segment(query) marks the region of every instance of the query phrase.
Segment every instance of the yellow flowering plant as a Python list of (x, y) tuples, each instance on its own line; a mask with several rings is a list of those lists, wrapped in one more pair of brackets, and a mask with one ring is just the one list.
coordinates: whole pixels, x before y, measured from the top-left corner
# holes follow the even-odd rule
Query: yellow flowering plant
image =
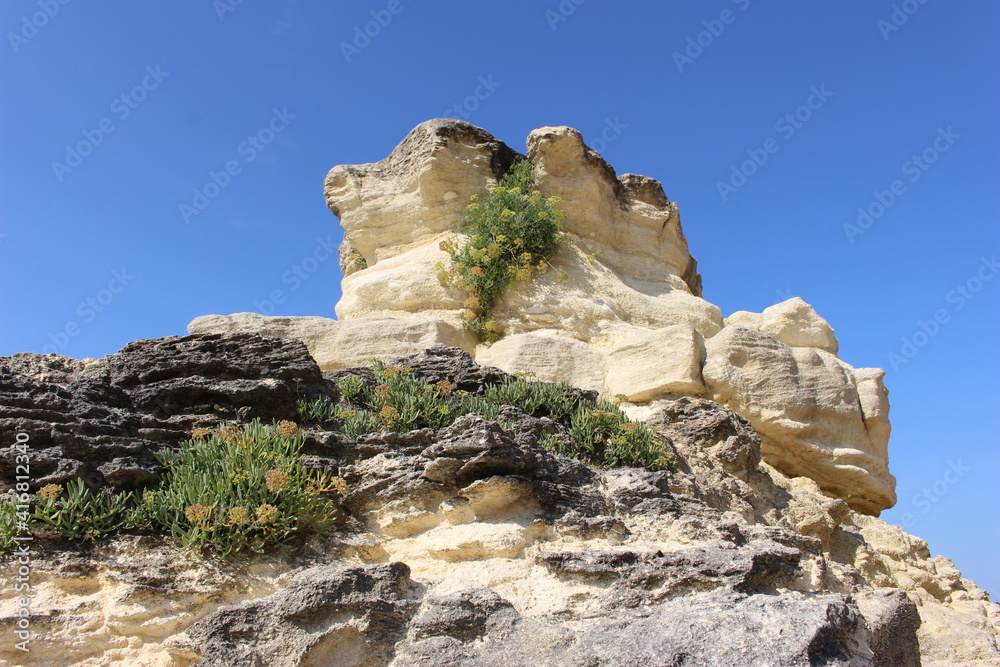
[(501, 336), (500, 327), (491, 315), (502, 295), (514, 284), (528, 282), (534, 274), (546, 272), (549, 267), (548, 260), (567, 235), (562, 231), (565, 213), (555, 208), (559, 198), (543, 198), (534, 185), (534, 174), (530, 162), (523, 160), (514, 165), (495, 187), (491, 188), (481, 201), (474, 194), (461, 230), (469, 236), (462, 245), (452, 240), (442, 242), (441, 248), (450, 254), (453, 263), (450, 268), (439, 267), (438, 281), (469, 291), (471, 296), (466, 301), (463, 316), (466, 327), (492, 343)]

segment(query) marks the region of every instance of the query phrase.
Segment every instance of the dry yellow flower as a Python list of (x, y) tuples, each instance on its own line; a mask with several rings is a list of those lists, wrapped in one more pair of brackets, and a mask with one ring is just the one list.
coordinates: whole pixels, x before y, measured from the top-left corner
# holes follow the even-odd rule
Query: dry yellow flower
[(53, 501), (59, 498), (63, 491), (62, 485), (54, 484), (48, 484), (40, 489), (37, 493), (38, 497), (47, 500)]
[(270, 469), (264, 472), (265, 484), (269, 492), (278, 492), (288, 489), (290, 484), (290, 479), (288, 473), (279, 469)]
[(211, 511), (210, 508), (200, 504), (193, 504), (185, 508), (185, 516), (190, 523), (203, 523), (207, 521), (210, 516)]
[(232, 525), (243, 525), (249, 522), (250, 519), (248, 510), (244, 507), (234, 507), (229, 510), (228, 515), (228, 523)]
[(279, 509), (269, 504), (261, 504), (256, 511), (256, 516), (259, 522), (263, 525), (267, 525), (273, 523), (280, 515)]

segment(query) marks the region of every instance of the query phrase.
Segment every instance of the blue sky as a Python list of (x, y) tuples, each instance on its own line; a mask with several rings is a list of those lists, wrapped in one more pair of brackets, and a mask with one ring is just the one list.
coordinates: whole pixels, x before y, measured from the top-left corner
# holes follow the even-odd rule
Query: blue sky
[(836, 328), (843, 359), (854, 365), (887, 367), (892, 406), (891, 468), (898, 479), (899, 505), (883, 517), (906, 526), (994, 594), (1000, 592), (996, 417), (1000, 414), (997, 269), (1000, 156), (997, 71), (1000, 6), (992, 2), (851, 1), (794, 3), (757, 0), (651, 3), (559, 0), (531, 2), (238, 2), (234, 1), (108, 2), (6, 0), (1, 7), (0, 128), (0, 353), (55, 351), (78, 358), (111, 354), (130, 340), (178, 334), (199, 314), (265, 310), (275, 289), (284, 298), (273, 314), (333, 316), (341, 276), (336, 261), (302, 264), (321, 245), (339, 243), (340, 229), (322, 198), (322, 179), (333, 165), (381, 160), (418, 122), (439, 116), (465, 117), (523, 152), (526, 134), (546, 124), (578, 128), (618, 171), (655, 176), (681, 208), (684, 228), (704, 278), (705, 296), (727, 314), (800, 295)]

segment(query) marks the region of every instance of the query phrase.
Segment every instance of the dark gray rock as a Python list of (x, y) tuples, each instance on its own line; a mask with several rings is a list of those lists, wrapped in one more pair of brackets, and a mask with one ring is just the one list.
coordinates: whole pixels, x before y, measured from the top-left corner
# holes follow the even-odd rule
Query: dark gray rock
[[(172, 446), (189, 437), (192, 428), (234, 419), (296, 419), (296, 399), (329, 393), (318, 368), (301, 342), (244, 334), (210, 334), (137, 341), (99, 361), (87, 363), (54, 355), (19, 354), (0, 359), (0, 442), (13, 442), (18, 431), (28, 435), (33, 490), (50, 483), (62, 484), (79, 476), (92, 487), (125, 490), (147, 486), (163, 471), (154, 454), (165, 446)], [(9, 447), (0, 449), (0, 485), (9, 485), (14, 477), (14, 453)]]
[(410, 627), (410, 637), (415, 640), (419, 640), (431, 637), (447, 637), (464, 642), (474, 641), (487, 634), (503, 632), (505, 628), (509, 628), (519, 615), (511, 604), (490, 589), (475, 589), (444, 597), (430, 599), (424, 602)]
[(878, 589), (858, 593), (853, 596), (858, 607), (865, 618), (869, 627), (870, 635), (869, 645), (874, 654), (873, 664), (877, 667), (919, 667), (921, 663), (920, 649), (917, 634), (921, 621), (917, 606), (901, 589)]
[(391, 363), (395, 365), (411, 369), (413, 374), (430, 382), (447, 381), (453, 383), (460, 390), (474, 392), (485, 386), (496, 384), (512, 376), (496, 368), (478, 365), (468, 353), (457, 347), (431, 347), (414, 356), (397, 359)]
[(691, 397), (683, 397), (665, 403), (646, 423), (667, 439), (678, 471), (671, 480), (672, 489), (700, 499), (713, 508), (736, 511), (749, 521), (757, 520), (772, 507), (776, 490), (771, 479), (759, 468), (761, 441), (750, 422), (727, 407), (711, 400)]
[[(346, 508), (357, 514), (383, 507), (399, 500), (428, 510), (476, 481), (498, 476), (513, 478), (528, 486), (550, 519), (557, 519), (573, 509), (586, 516), (594, 516), (607, 504), (596, 483), (598, 479), (593, 470), (581, 462), (552, 454), (539, 445), (535, 439), (524, 434), (518, 435), (477, 415), (464, 415), (442, 431), (416, 431), (409, 434), (376, 434), (359, 438), (355, 450), (373, 455), (380, 454), (392, 460), (392, 467), (367, 465), (365, 457), (340, 468), (350, 490), (344, 501)], [(416, 454), (418, 444), (430, 442)]]
[(443, 665), (469, 667), (505, 667), (513, 665), (584, 667), (608, 666), (649, 667), (715, 667), (735, 665), (782, 667), (812, 667), (817, 665), (863, 667), (872, 665), (867, 644), (867, 629), (860, 614), (840, 595), (788, 598), (771, 595), (745, 595), (729, 589), (705, 595), (675, 599), (642, 613), (597, 620), (587, 625), (577, 624), (573, 630), (545, 620), (508, 616), (495, 632), (487, 632), (468, 642), (441, 636), (400, 644), (392, 666)]
[(723, 587), (742, 593), (771, 592), (776, 586), (787, 585), (799, 575), (800, 551), (769, 542), (756, 542), (740, 547), (699, 547), (664, 553), (656, 552), (639, 553), (628, 551), (590, 550), (566, 552), (542, 552), (535, 558), (557, 576), (591, 582), (613, 581), (609, 594), (603, 599), (603, 605), (608, 608), (650, 605), (687, 594), (705, 592)]
[(266, 597), (218, 610), (192, 625), (187, 632), (203, 657), (202, 665), (209, 667), (342, 664), (363, 667), (385, 665), (393, 656), (395, 644), (405, 636), (407, 625), (417, 608), (419, 589), (409, 580), (409, 568), (400, 562), (379, 565), (351, 566), (324, 565), (307, 569), (295, 576), (287, 588)]

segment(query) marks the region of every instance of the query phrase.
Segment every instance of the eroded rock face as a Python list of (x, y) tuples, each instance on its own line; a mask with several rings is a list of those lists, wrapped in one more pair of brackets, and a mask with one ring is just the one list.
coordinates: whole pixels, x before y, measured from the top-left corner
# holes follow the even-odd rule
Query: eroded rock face
[[(148, 486), (160, 471), (154, 453), (189, 437), (193, 427), (212, 425), (226, 419), (296, 419), (296, 398), (329, 392), (315, 363), (301, 342), (244, 333), (232, 335), (206, 334), (138, 341), (101, 360), (78, 361), (55, 355), (18, 354), (0, 359), (0, 439), (13, 443), (17, 432), (28, 434), (33, 490), (50, 483), (63, 484), (79, 476), (95, 489), (109, 487), (117, 491)], [(15, 477), (15, 452), (8, 447), (0, 450), (0, 490), (11, 488)]]
[[(762, 452), (765, 461), (786, 474), (810, 476), (826, 493), (845, 500), (855, 510), (874, 515), (895, 504), (895, 478), (889, 473), (887, 450), (888, 424), (876, 422), (876, 428), (869, 429), (865, 411), (873, 416), (888, 413), (887, 393), (879, 375), (872, 373), (861, 375), (834, 355), (819, 348), (791, 346), (754, 329), (733, 324), (706, 342), (706, 361), (702, 371), (712, 396), (750, 419), (764, 440)], [(865, 402), (861, 398), (859, 384), (867, 383)]]
[[(739, 311), (724, 320), (718, 308), (702, 298), (702, 281), (681, 228), (679, 211), (655, 179), (632, 174), (620, 175), (570, 127), (542, 127), (528, 135), (525, 157), (482, 129), (457, 120), (436, 119), (418, 125), (389, 156), (377, 163), (335, 166), (325, 181), (326, 201), (345, 229), (340, 262), (345, 274), (336, 319), (269, 317), (246, 313), (198, 318), (188, 327), (191, 333), (253, 331), (303, 340), (323, 369), (345, 368), (376, 358), (409, 355), (431, 345), (459, 346), (482, 362), (510, 372), (534, 372), (537, 377), (653, 405), (681, 396), (699, 396), (721, 401), (750, 420), (764, 439), (763, 459), (789, 475), (808, 477), (856, 510), (875, 515), (895, 503), (894, 478), (888, 473), (888, 400), (879, 369), (855, 369), (836, 357), (838, 346), (832, 327), (798, 297), (755, 313)], [(550, 262), (565, 271), (565, 282), (552, 271), (506, 293), (493, 313), (504, 335), (494, 345), (483, 345), (462, 328), (463, 291), (437, 282), (438, 270), (451, 262), (439, 243), (456, 237), (470, 197), (493, 185), (519, 158), (531, 160), (542, 195), (562, 197), (559, 207), (567, 213), (566, 228), (577, 240), (562, 244)]]
[[(0, 659), (16, 664), (269, 665), (661, 665), (665, 664), (884, 665), (939, 665), (998, 664), (1000, 608), (943, 557), (931, 557), (925, 542), (827, 495), (808, 477), (789, 477), (761, 461), (762, 440), (750, 421), (711, 399), (685, 397), (662, 402), (647, 422), (665, 438), (675, 469), (654, 472), (637, 468), (596, 469), (548, 451), (539, 444), (555, 423), (508, 406), (494, 422), (471, 414), (440, 430), (369, 434), (354, 440), (306, 425), (308, 464), (331, 469), (349, 480), (343, 520), (333, 532), (311, 538), (292, 560), (261, 556), (222, 564), (177, 551), (164, 538), (123, 536), (91, 546), (41, 541), (33, 555), (32, 654), (16, 653), (11, 643), (0, 646)], [(223, 418), (249, 419), (224, 398), (253, 396), (255, 409), (282, 415), (296, 381), (323, 393), (328, 382), (366, 369), (328, 371), (324, 379), (298, 343), (238, 334), (146, 340), (98, 363), (22, 354), (4, 360), (3, 381), (26, 388), (17, 409), (42, 417), (47, 395), (69, 385), (86, 393), (88, 403), (68, 406), (76, 417), (118, 414), (124, 422), (149, 418), (130, 401), (147, 407), (156, 387), (175, 397), (184, 385), (219, 388), (212, 397)], [(456, 348), (434, 348), (397, 362), (429, 382), (446, 381), (473, 393), (506, 377)], [(208, 393), (196, 393), (157, 406), (157, 423), (207, 425)], [(97, 442), (81, 442), (63, 458), (97, 469), (117, 455)], [(0, 593), (0, 627), (11, 629), (18, 601), (10, 586)], [(31, 428), (31, 420), (4, 412), (0, 429)], [(18, 399), (7, 393), (3, 410)], [(209, 348), (219, 355), (206, 364)]]

